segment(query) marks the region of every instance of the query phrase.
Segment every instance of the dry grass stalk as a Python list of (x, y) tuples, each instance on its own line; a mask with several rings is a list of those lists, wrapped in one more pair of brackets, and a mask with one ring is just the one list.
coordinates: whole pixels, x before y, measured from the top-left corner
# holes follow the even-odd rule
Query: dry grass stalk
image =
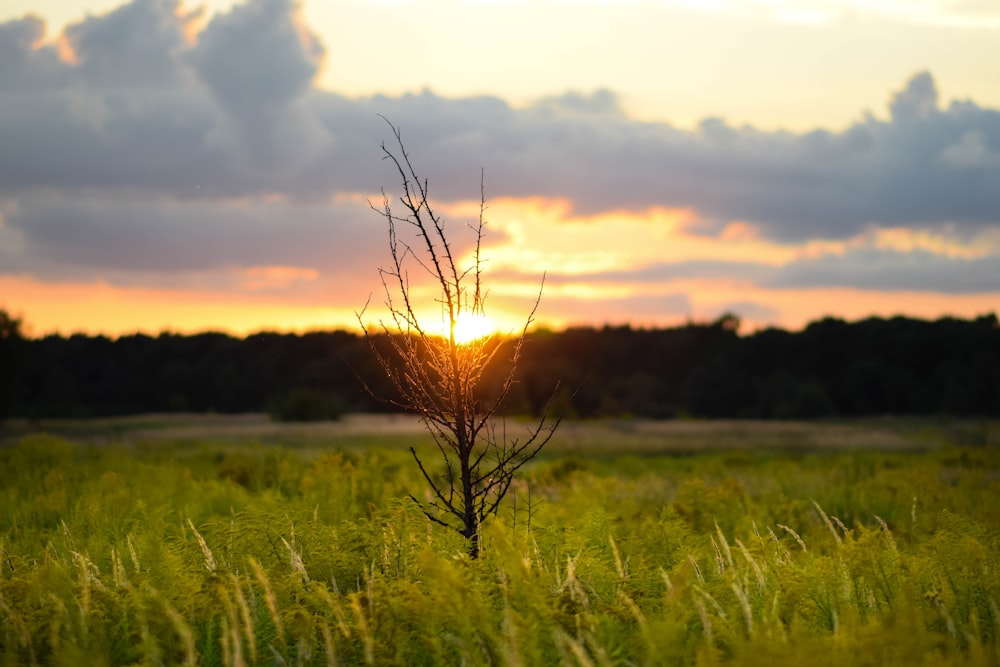
[(203, 554), (206, 569), (211, 572), (215, 572), (217, 568), (217, 563), (213, 554), (203, 537), (190, 519), (187, 519), (187, 523), (193, 532)]

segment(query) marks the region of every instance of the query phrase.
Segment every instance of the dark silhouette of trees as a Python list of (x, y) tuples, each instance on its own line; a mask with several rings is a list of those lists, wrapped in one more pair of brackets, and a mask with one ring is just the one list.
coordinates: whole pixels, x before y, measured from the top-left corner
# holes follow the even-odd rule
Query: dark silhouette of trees
[[(636, 329), (628, 327), (576, 328), (560, 332), (534, 331), (519, 360), (516, 382), (509, 388), (503, 413), (541, 416), (556, 387), (580, 387), (573, 395), (560, 388), (568, 413), (579, 417), (628, 416), (671, 418), (682, 416), (761, 419), (903, 415), (952, 415), (962, 417), (1000, 417), (1000, 327), (994, 314), (966, 320), (947, 318), (929, 321), (898, 317), (847, 322), (831, 319), (816, 321), (797, 333), (770, 328), (741, 336), (720, 322), (692, 323), (669, 329)], [(240, 339), (217, 333), (193, 335), (61, 336), (0, 338), (0, 410), (13, 417), (82, 417), (158, 412), (263, 412), (299, 388), (328, 397), (340, 412), (396, 410), (393, 405), (375, 401), (358, 382), (355, 373), (365, 378), (376, 395), (395, 397), (395, 388), (382, 372), (363, 335), (340, 331), (299, 334), (259, 333)], [(514, 341), (493, 339), (497, 357), (485, 368), (478, 391), (483, 401), (493, 397), (504, 380)], [(8, 314), (0, 319), (5, 331), (20, 330)], [(387, 337), (375, 336), (379, 350), (391, 350)]]
[(24, 341), (16, 414), (28, 418), (101, 416), (153, 412), (217, 412), (224, 413), (265, 412), (299, 388), (323, 394), (341, 411), (385, 411), (387, 407), (372, 402), (352, 374), (350, 365), (367, 373), (375, 370), (363, 338), (345, 331), (298, 334), (258, 333), (241, 340), (218, 332), (185, 336), (166, 332), (155, 337), (139, 334), (124, 336), (114, 340), (99, 336), (52, 336)]
[(24, 344), (21, 331), (21, 321), (10, 315), (7, 311), (0, 309), (0, 422), (13, 413), (17, 407), (15, 403), (17, 387), (20, 381), (21, 363)]
[[(430, 499), (424, 502), (411, 495), (430, 520), (457, 531), (467, 540), (470, 558), (478, 558), (480, 524), (490, 515), (495, 514), (519, 469), (539, 453), (555, 432), (561, 418), (547, 419), (550, 401), (542, 408), (540, 418), (520, 438), (508, 437), (507, 427), (497, 425), (498, 414), (513, 386), (528, 327), (533, 323), (538, 299), (527, 316), (521, 334), (504, 347), (491, 335), (464, 340), (456, 334), (463, 321), (485, 317), (486, 292), (482, 284), (481, 242), (484, 229), (485, 198), (482, 192), (478, 224), (470, 225), (474, 246), (470, 265), (462, 265), (442, 220), (428, 201), (428, 182), (419, 178), (406, 151), (398, 128), (387, 121), (396, 141), (393, 149), (382, 145), (383, 157), (394, 165), (402, 182), (402, 215), (395, 213), (385, 191), (379, 212), (387, 224), (391, 266), (380, 270), (389, 322), (379, 322), (380, 339), (368, 334), (361, 314), (357, 317), (369, 338), (372, 352), (395, 391), (381, 398), (397, 408), (418, 414), (437, 446), (444, 473), (426, 464), (413, 446), (409, 449), (430, 490)], [(439, 305), (444, 326), (443, 334), (428, 328), (428, 323), (417, 314), (421, 307), (409, 273), (411, 268), (430, 282), (437, 293), (430, 305)], [(488, 366), (504, 365), (493, 392), (482, 392)]]

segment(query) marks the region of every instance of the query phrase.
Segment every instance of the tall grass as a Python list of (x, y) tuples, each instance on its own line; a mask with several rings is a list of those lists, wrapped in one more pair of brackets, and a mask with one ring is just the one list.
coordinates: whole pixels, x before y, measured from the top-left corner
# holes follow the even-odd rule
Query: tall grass
[(941, 448), (920, 453), (847, 451), (785, 454), (743, 451), (673, 457), (646, 450), (642, 456), (615, 456), (609, 442), (597, 458), (583, 452), (551, 456), (530, 468), (496, 518), (482, 527), (483, 554), (469, 561), (460, 537), (430, 524), (405, 496), (423, 488), (404, 451), (391, 448), (293, 450), (272, 444), (89, 446), (47, 436), (30, 436), (0, 451), (0, 664), (285, 665), (625, 665), (630, 664), (997, 665), (1000, 656), (1000, 451), (984, 448)]

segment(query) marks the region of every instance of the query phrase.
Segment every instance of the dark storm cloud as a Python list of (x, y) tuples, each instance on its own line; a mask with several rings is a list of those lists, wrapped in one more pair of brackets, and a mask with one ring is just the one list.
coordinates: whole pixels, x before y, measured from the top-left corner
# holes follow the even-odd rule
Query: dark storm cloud
[[(340, 230), (332, 208), (328, 220), (319, 213), (332, 194), (396, 190), (399, 178), (381, 158), (379, 142), (393, 138), (380, 113), (399, 126), (418, 170), (430, 179), (431, 195), (446, 199), (479, 197), (480, 167), (486, 168), (486, 196), (541, 196), (567, 199), (579, 214), (659, 206), (692, 208), (701, 233), (711, 234), (733, 220), (751, 221), (763, 236), (787, 243), (816, 238), (845, 239), (872, 227), (929, 228), (968, 238), (1000, 224), (1000, 112), (965, 101), (942, 105), (930, 73), (916, 75), (890, 99), (888, 120), (867, 116), (841, 132), (765, 132), (708, 118), (692, 131), (629, 119), (612, 92), (567, 93), (519, 110), (492, 96), (447, 100), (428, 91), (396, 97), (348, 98), (316, 89), (313, 83), (325, 49), (300, 21), (294, 0), (251, 0), (213, 18), (195, 35), (196, 15), (182, 15), (177, 0), (135, 0), (114, 11), (70, 26), (64, 36), (76, 59), (63, 61), (54, 47), (41, 43), (45, 24), (31, 17), (0, 24), (0, 204), (6, 203), (3, 271), (45, 272), (56, 266), (159, 266), (164, 270), (236, 263), (306, 264), (317, 261), (315, 247), (355, 239), (356, 228)], [(702, 263), (685, 267), (708, 276), (739, 272), (753, 280), (774, 279), (757, 267)], [(285, 245), (260, 216), (268, 215), (314, 242)], [(830, 281), (815, 263), (784, 274), (787, 280)], [(853, 279), (876, 287), (902, 281), (873, 268)], [(914, 273), (899, 261), (882, 255), (865, 260), (904, 277)], [(945, 284), (976, 291), (988, 280), (934, 275)], [(234, 201), (287, 201), (285, 210), (267, 206), (247, 212)], [(292, 222), (294, 205), (308, 206), (310, 213)], [(370, 234), (380, 239), (378, 219), (370, 216)], [(942, 259), (952, 271), (970, 268)], [(106, 248), (87, 241), (105, 238)]]

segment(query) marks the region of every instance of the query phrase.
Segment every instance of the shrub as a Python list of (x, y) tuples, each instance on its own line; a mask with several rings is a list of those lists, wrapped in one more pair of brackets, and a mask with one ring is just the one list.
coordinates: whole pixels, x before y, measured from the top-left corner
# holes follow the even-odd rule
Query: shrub
[(269, 412), (272, 420), (280, 422), (301, 422), (330, 421), (339, 419), (341, 415), (339, 407), (335, 398), (324, 392), (306, 388), (297, 388), (271, 401)]

